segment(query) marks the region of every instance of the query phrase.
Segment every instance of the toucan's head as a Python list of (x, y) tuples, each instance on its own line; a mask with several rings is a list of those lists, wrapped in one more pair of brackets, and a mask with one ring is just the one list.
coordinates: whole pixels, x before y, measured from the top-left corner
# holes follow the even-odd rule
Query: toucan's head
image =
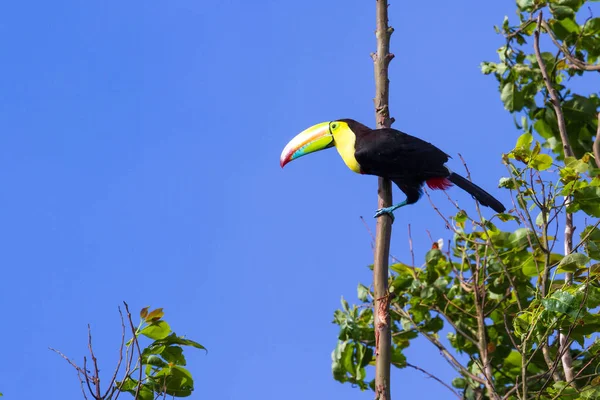
[(281, 154), (280, 161), (281, 168), (291, 161), (308, 154), (336, 146), (340, 149), (341, 141), (348, 137), (352, 137), (352, 146), (354, 143), (354, 134), (348, 124), (349, 120), (339, 120), (320, 123), (305, 130), (296, 136), (286, 145)]

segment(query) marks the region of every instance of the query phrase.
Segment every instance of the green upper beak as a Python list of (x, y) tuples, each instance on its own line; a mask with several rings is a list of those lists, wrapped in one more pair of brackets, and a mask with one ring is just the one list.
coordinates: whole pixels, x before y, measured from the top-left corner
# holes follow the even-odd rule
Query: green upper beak
[(286, 145), (281, 154), (280, 161), (281, 168), (291, 161), (307, 154), (329, 148), (334, 146), (334, 140), (330, 128), (330, 122), (324, 122), (313, 126), (305, 130), (296, 136)]

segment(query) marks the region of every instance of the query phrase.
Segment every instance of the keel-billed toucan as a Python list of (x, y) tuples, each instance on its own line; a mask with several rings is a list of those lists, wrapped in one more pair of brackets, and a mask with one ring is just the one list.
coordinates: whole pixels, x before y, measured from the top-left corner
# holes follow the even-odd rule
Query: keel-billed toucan
[(406, 200), (393, 206), (377, 210), (375, 218), (387, 213), (393, 220), (393, 211), (403, 206), (417, 202), (422, 194), (422, 188), (425, 183), (432, 189), (446, 189), (455, 184), (470, 194), (483, 205), (490, 207), (497, 212), (504, 212), (505, 208), (499, 201), (482, 189), (463, 177), (451, 171), (444, 165), (450, 157), (433, 145), (420, 139), (391, 128), (386, 128), (373, 130), (362, 124), (351, 119), (343, 119), (317, 124), (305, 130), (292, 139), (285, 147), (280, 158), (281, 167), (293, 160), (307, 154), (335, 146), (346, 165), (354, 172), (387, 178), (394, 182), (406, 195)]

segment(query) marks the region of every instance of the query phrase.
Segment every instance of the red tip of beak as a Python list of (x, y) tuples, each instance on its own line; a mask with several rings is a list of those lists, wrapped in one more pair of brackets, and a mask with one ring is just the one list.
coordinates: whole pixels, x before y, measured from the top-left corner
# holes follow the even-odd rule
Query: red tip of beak
[(290, 162), (291, 157), (293, 153), (293, 151), (285, 151), (288, 149), (284, 149), (284, 151), (281, 156), (280, 159), (280, 165), (282, 169), (286, 164)]

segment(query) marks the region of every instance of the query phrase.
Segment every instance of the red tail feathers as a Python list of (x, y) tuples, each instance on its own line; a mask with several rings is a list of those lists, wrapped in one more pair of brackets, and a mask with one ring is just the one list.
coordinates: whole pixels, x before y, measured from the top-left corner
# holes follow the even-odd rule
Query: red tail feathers
[(437, 190), (445, 190), (453, 186), (452, 182), (446, 178), (442, 177), (435, 177), (437, 178), (432, 178), (426, 181), (427, 185), (432, 189)]

